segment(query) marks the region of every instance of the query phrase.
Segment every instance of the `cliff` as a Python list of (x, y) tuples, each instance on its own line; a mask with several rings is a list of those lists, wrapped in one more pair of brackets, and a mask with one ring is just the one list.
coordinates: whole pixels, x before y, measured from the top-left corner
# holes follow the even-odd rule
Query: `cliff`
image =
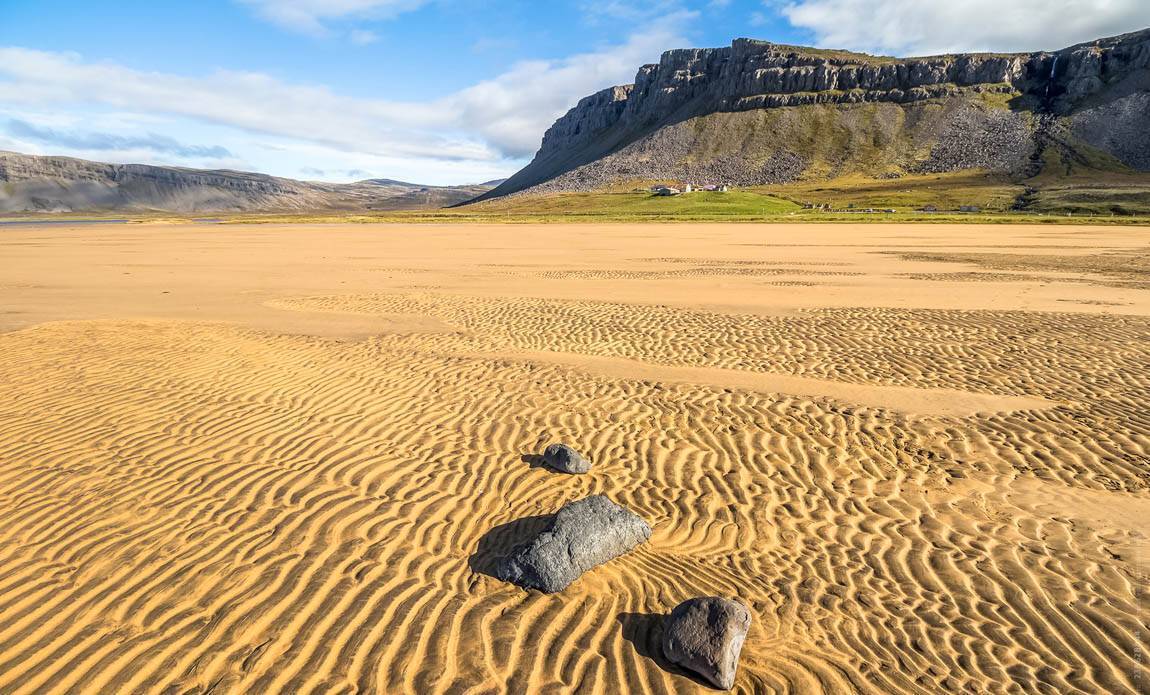
[(532, 163), (486, 197), (504, 195), (549, 182), (553, 190), (581, 190), (619, 180), (724, 176), (731, 183), (762, 183), (852, 173), (891, 176), (913, 171), (948, 171), (973, 167), (1022, 174), (1041, 166), (1042, 151), (1053, 143), (1064, 150), (1087, 149), (1090, 160), (1112, 158), (1111, 165), (1145, 170), (1150, 163), (1150, 29), (1053, 51), (1024, 54), (970, 54), (901, 59), (789, 46), (739, 38), (728, 48), (675, 50), (664, 53), (659, 63), (641, 67), (633, 85), (614, 87), (585, 98), (548, 130)]

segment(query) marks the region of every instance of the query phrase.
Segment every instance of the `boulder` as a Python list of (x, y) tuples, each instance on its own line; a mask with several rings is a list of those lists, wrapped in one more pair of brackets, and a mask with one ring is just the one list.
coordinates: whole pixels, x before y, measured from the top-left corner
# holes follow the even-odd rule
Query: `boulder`
[(548, 467), (561, 472), (572, 474), (583, 474), (589, 472), (591, 465), (589, 461), (576, 450), (565, 444), (558, 443), (548, 446), (543, 454), (544, 462)]
[(548, 593), (560, 592), (587, 571), (626, 553), (649, 538), (652, 530), (643, 519), (603, 496), (596, 495), (565, 505), (554, 517), (548, 528), (533, 539), (517, 548), (499, 562), (494, 573), (497, 578), (527, 588), (533, 588)]
[(751, 622), (750, 610), (740, 601), (716, 597), (702, 597), (688, 600), (678, 605), (665, 620), (662, 651), (668, 660), (698, 674), (717, 687), (729, 691), (734, 685), (740, 653)]

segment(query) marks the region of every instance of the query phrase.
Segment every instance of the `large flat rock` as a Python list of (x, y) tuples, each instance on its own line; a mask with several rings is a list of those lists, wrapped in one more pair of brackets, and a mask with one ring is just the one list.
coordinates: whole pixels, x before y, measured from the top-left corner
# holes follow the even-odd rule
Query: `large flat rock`
[(524, 587), (551, 593), (562, 591), (585, 572), (626, 553), (649, 538), (652, 530), (642, 518), (599, 494), (565, 505), (554, 517), (549, 527), (532, 540), (517, 548), (498, 563), (495, 574), (499, 579)]

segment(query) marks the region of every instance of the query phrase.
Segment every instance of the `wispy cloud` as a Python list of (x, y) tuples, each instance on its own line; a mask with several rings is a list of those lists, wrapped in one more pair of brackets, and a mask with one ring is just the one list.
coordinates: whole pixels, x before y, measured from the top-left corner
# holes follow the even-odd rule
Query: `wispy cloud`
[(304, 167), (299, 170), (302, 175), (309, 177), (314, 177), (322, 179), (334, 178), (355, 179), (366, 179), (371, 177), (371, 173), (362, 169), (341, 170), (335, 171), (313, 167)]
[(789, 2), (766, 0), (767, 7), (778, 10), (792, 25), (812, 31), (819, 46), (884, 53), (920, 55), (964, 51), (1025, 51), (1057, 48), (1150, 25), (1150, 2), (1143, 0), (964, 0), (800, 0)]
[[(130, 115), (140, 122), (200, 124), (242, 161), (268, 147), (279, 148), (281, 160), (324, 152), (324, 170), (345, 172), (351, 167), (383, 171), (379, 162), (387, 161), (392, 176), (406, 176), (409, 170), (434, 180), (454, 179), (453, 172), (496, 174), (512, 170), (536, 151), (544, 131), (581, 97), (610, 85), (631, 82), (639, 65), (655, 60), (664, 49), (689, 43), (680, 34), (695, 15), (684, 10), (649, 21), (624, 42), (558, 59), (521, 61), (497, 76), (435, 99), (402, 102), (342, 95), (326, 87), (288, 82), (261, 73), (221, 71), (195, 76), (138, 70), (114, 63), (86, 61), (82, 55), (0, 46), (0, 101), (10, 117), (25, 121), (24, 142), (37, 130), (40, 142), (53, 138), (62, 147), (70, 139), (70, 150), (101, 143), (92, 135), (73, 131), (77, 128), (16, 114), (17, 107), (40, 113), (110, 110)], [(145, 132), (163, 134), (140, 136), (137, 146), (168, 147), (170, 157), (180, 157), (187, 129), (149, 125)], [(345, 152), (346, 167), (331, 166), (334, 151)], [(299, 161), (291, 172), (311, 162)]]
[(238, 0), (243, 4), (250, 7), (261, 17), (289, 30), (316, 36), (328, 36), (331, 32), (330, 23), (334, 21), (370, 19), (374, 20), (389, 19), (427, 4), (428, 0)]
[(148, 150), (155, 153), (170, 155), (181, 158), (198, 158), (221, 159), (234, 157), (230, 151), (220, 146), (184, 145), (172, 137), (151, 133), (140, 136), (129, 136), (106, 133), (74, 131), (63, 131), (34, 125), (20, 119), (9, 119), (5, 128), (8, 134), (19, 139), (38, 143), (52, 147), (92, 151)]
[(308, 141), (350, 151), (400, 156), (431, 157), (445, 160), (498, 158), (500, 153), (467, 133), (451, 132), (444, 114), (431, 103), (403, 103), (341, 96), (324, 87), (287, 83), (259, 73), (221, 71), (197, 78), (130, 69), (116, 64), (86, 62), (77, 55), (18, 48), (0, 48), (0, 103), (30, 105), (98, 105), (136, 113), (182, 117), (246, 131)]
[(378, 35), (371, 31), (360, 29), (353, 29), (348, 36), (350, 41), (357, 45), (368, 45), (378, 41)]
[(489, 36), (482, 37), (474, 42), (471, 47), (472, 52), (478, 54), (514, 49), (519, 46), (519, 41), (512, 37), (500, 37)]
[(657, 57), (665, 47), (683, 42), (676, 32), (691, 15), (681, 12), (648, 25), (622, 44), (561, 59), (520, 62), (501, 75), (437, 99), (418, 102), (399, 102), (343, 96), (321, 86), (287, 83), (259, 73), (220, 71), (199, 78), (141, 71), (114, 64), (87, 62), (77, 55), (18, 48), (0, 48), (0, 102), (32, 106), (59, 105), (98, 105), (138, 113), (174, 116), (361, 153), (453, 161), (489, 161), (530, 156), (548, 125), (583, 96), (604, 87), (631, 80), (638, 66)]
[(687, 8), (682, 0), (586, 0), (580, 3), (580, 7), (585, 16), (593, 22), (602, 21), (611, 21), (638, 22), (691, 12), (692, 16), (697, 16)]

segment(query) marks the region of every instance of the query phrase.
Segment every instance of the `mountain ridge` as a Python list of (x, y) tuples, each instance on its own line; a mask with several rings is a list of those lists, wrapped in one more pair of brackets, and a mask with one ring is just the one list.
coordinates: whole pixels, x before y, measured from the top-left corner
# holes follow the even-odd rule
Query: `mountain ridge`
[(988, 53), (899, 58), (782, 45), (738, 38), (728, 48), (667, 50), (658, 63), (640, 67), (634, 84), (611, 87), (584, 98), (549, 128), (533, 161), (482, 199), (531, 190), (545, 192), (590, 190), (624, 180), (679, 179), (754, 185), (858, 173), (880, 176), (979, 169), (1031, 177), (1045, 167), (1044, 149), (1054, 146), (1073, 160), (1105, 161), (1104, 167), (1150, 171), (1150, 28), (1052, 51), (1012, 54)]
[(445, 207), (467, 201), (491, 189), (492, 185), (430, 186), (383, 179), (372, 179), (346, 184), (296, 180), (259, 173), (222, 169), (214, 170), (143, 164), (111, 164), (69, 157), (29, 155), (0, 150), (0, 213), (60, 212), (151, 211), (184, 213), (197, 212), (266, 212), (332, 210), (356, 211), (425, 209)]

